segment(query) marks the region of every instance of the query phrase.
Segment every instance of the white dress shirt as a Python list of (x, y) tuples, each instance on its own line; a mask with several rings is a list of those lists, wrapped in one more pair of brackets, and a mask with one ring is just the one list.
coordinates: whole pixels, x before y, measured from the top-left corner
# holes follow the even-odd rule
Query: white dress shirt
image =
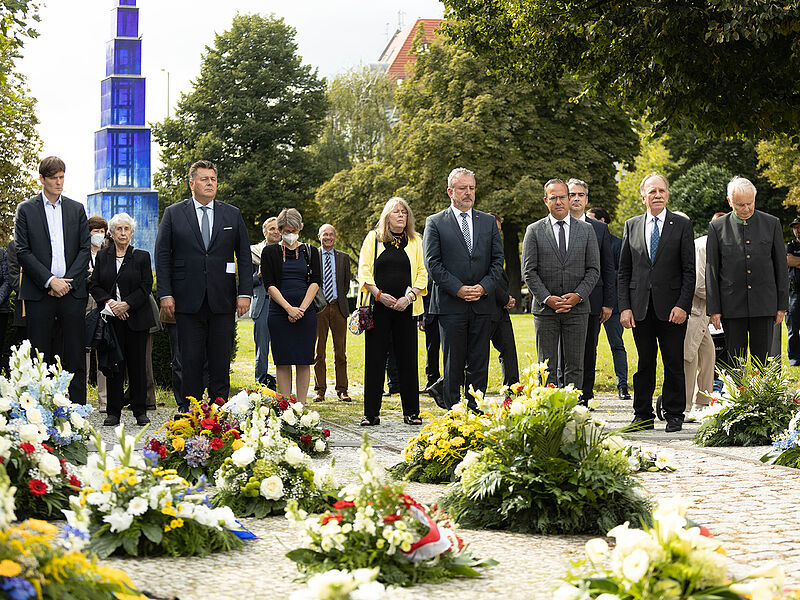
[(49, 235), (50, 239), (52, 260), (50, 266), (51, 276), (45, 283), (45, 289), (48, 289), (53, 278), (64, 278), (67, 268), (65, 255), (64, 240), (62, 201), (61, 194), (55, 203), (50, 202), (42, 193)]
[(664, 209), (657, 215), (652, 215), (649, 210), (646, 213), (645, 234), (645, 238), (648, 255), (649, 257), (651, 253), (651, 237), (653, 229), (653, 218), (656, 217), (660, 236), (663, 232), (663, 228), (666, 215), (666, 209)]
[[(559, 221), (551, 215), (548, 215), (555, 238), (557, 247), (558, 245), (559, 236), (560, 228)], [(570, 217), (569, 215), (568, 215), (563, 219), (564, 225), (564, 229), (566, 240), (566, 245), (565, 250), (568, 250), (569, 246)]]
[[(471, 247), (474, 248), (474, 239), (472, 217), (472, 209), (470, 209), (464, 214), (468, 214), (466, 220), (468, 225)], [(461, 215), (465, 211), (461, 211), (451, 204), (451, 209), (456, 219), (456, 220), (460, 230), (462, 226), (462, 219)]]

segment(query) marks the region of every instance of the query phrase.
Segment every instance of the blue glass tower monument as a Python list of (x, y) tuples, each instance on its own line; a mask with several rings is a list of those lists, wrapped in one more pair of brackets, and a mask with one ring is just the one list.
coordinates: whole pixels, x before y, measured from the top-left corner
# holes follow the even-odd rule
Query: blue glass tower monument
[(153, 256), (158, 225), (158, 193), (151, 188), (151, 133), (145, 122), (145, 79), (141, 74), (141, 57), (142, 41), (138, 31), (139, 11), (135, 0), (115, 0), (112, 12), (112, 38), (106, 45), (106, 76), (101, 83), (101, 129), (95, 133), (95, 192), (87, 197), (87, 212), (89, 216), (100, 215), (107, 219), (120, 212), (127, 212), (137, 221), (133, 244), (138, 248), (146, 250)]

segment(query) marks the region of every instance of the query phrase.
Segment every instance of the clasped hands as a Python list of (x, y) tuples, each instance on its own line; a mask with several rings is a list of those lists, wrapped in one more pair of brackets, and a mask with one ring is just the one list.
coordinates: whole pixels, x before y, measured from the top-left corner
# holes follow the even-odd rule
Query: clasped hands
[(59, 298), (65, 296), (70, 290), (70, 283), (74, 280), (70, 278), (60, 278), (54, 277), (50, 283), (50, 288), (48, 291), (49, 295)]
[(403, 311), (411, 304), (411, 300), (406, 296), (404, 296), (397, 298), (385, 292), (381, 292), (378, 301), (388, 308), (398, 311)]
[(106, 304), (112, 312), (114, 316), (122, 320), (127, 320), (128, 316), (128, 311), (130, 307), (128, 303), (124, 301), (109, 300)]
[(471, 285), (473, 286), (462, 285), (457, 294), (458, 297), (468, 302), (472, 302), (480, 300), (481, 298), (486, 292), (481, 284)]
[(568, 312), (581, 301), (581, 297), (575, 293), (567, 293), (562, 296), (550, 295), (544, 303), (557, 313), (566, 313)]

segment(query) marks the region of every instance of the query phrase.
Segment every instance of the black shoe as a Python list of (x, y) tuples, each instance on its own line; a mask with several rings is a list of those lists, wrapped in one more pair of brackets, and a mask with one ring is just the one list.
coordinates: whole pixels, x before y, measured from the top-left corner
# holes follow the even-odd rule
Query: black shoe
[(120, 417), (118, 416), (108, 415), (105, 419), (103, 423), (103, 426), (114, 426), (119, 425), (120, 421)]
[(445, 410), (449, 410), (449, 407), (444, 400), (441, 386), (438, 382), (430, 387), (429, 385), (428, 392), (433, 399), (437, 406)]
[(135, 416), (137, 424), (137, 425), (141, 426), (149, 424), (151, 422), (146, 413), (142, 413), (144, 414), (137, 415)]
[(629, 393), (627, 388), (619, 388), (618, 391), (618, 395), (619, 399), (624, 400), (629, 400), (631, 399), (631, 395)]
[(150, 404), (146, 405), (146, 410), (150, 411), (155, 410), (157, 410), (157, 405), (155, 404)]
[(370, 426), (376, 426), (380, 424), (380, 418), (377, 416), (371, 418), (365, 415), (360, 422), (359, 425), (363, 427)]
[(400, 388), (390, 387), (388, 391), (384, 393), (384, 396), (387, 397), (394, 395), (399, 395), (400, 393)]
[(637, 417), (632, 420), (631, 424), (625, 427), (623, 431), (628, 432), (632, 432), (646, 430), (654, 430), (654, 421), (653, 417)]
[(656, 400), (656, 413), (659, 420), (664, 421), (665, 419), (662, 408), (662, 395), (659, 395)]
[(682, 419), (679, 417), (671, 417), (667, 416), (667, 423), (665, 429), (665, 433), (670, 433), (677, 432), (682, 430)]

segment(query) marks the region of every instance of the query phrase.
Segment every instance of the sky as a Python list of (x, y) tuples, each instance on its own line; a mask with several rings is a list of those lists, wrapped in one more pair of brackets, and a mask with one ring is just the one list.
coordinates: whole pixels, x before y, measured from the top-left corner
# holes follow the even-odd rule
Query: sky
[[(173, 112), (181, 93), (191, 91), (191, 81), (199, 74), (201, 57), (206, 46), (213, 45), (214, 35), (226, 31), (237, 13), (273, 14), (295, 28), (298, 51), (304, 63), (318, 68), (320, 75), (328, 78), (348, 69), (375, 62), (399, 24), (408, 25), (418, 18), (442, 18), (443, 8), (439, 0), (228, 0), (136, 0), (140, 9), (139, 32), (142, 38), (142, 73), (146, 78), (146, 120), (150, 123), (165, 119), (169, 104)], [(37, 100), (40, 136), (44, 144), (42, 156), (57, 155), (67, 164), (64, 194), (83, 203), (94, 188), (94, 133), (100, 126), (100, 82), (105, 76), (105, 46), (111, 38), (111, 11), (118, 4), (113, 0), (45, 0), (37, 27), (40, 37), (26, 42), (18, 68), (26, 77), (31, 93)], [(152, 173), (158, 169), (158, 150), (154, 143), (152, 153)], [(167, 92), (167, 72), (169, 76), (169, 98)]]

